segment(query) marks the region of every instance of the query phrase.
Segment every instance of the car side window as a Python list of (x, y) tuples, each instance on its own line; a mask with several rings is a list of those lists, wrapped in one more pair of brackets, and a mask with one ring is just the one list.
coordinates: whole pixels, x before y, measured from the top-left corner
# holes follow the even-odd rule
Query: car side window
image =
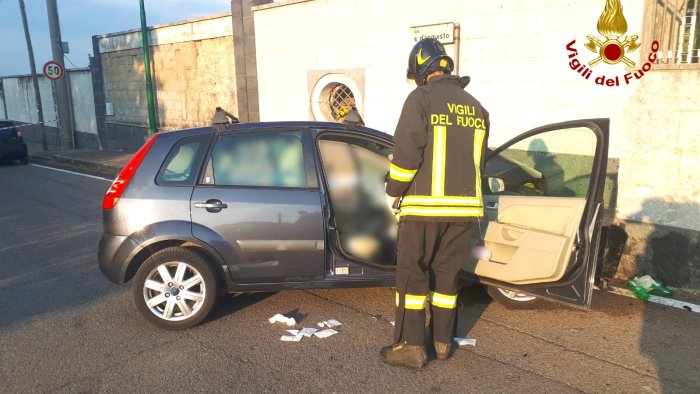
[(176, 143), (169, 153), (160, 170), (156, 179), (156, 184), (167, 186), (190, 186), (194, 184), (207, 143), (208, 136), (194, 136), (185, 138)]
[(590, 128), (576, 127), (549, 131), (534, 135), (517, 142), (488, 160), (485, 171), (484, 193), (563, 197), (586, 197), (588, 191), (592, 173), (597, 141), (595, 133)]
[(307, 188), (307, 177), (303, 151), (303, 146), (300, 132), (260, 132), (258, 133), (232, 134), (219, 137), (213, 149), (211, 162), (213, 178), (213, 183), (218, 186), (242, 186)]

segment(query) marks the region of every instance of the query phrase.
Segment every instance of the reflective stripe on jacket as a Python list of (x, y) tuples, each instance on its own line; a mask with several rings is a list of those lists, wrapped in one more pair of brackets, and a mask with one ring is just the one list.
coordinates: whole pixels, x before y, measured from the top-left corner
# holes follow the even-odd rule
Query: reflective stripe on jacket
[(489, 131), (488, 113), (474, 97), (464, 90), (469, 81), (468, 77), (460, 77), (449, 75), (440, 75), (430, 79), (427, 85), (418, 87), (406, 99), (394, 136), (395, 148), (387, 184), (387, 193), (392, 196), (403, 196), (399, 216), (405, 220), (442, 221), (469, 221), (484, 215), (481, 182)]

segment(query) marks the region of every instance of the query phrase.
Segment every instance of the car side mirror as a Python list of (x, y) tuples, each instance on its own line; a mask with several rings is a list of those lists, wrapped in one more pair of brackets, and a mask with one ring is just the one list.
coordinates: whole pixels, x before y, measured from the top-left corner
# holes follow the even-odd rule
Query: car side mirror
[(500, 193), (504, 191), (505, 191), (505, 185), (503, 180), (499, 178), (492, 177), (488, 177), (487, 182), (488, 180), (489, 189), (490, 189), (492, 193)]

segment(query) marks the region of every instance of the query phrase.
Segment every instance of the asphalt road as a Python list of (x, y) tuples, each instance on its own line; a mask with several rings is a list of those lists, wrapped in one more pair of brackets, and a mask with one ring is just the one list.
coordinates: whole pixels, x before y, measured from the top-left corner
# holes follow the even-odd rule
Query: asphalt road
[[(393, 294), (389, 289), (294, 291), (221, 297), (212, 317), (205, 324), (184, 332), (165, 332), (148, 325), (138, 314), (132, 302), (130, 289), (113, 285), (104, 278), (96, 266), (96, 245), (101, 233), (100, 203), (109, 182), (35, 167), (14, 165), (0, 168), (0, 392), (164, 392), (203, 391), (249, 392), (484, 392), (700, 392), (700, 314), (641, 302), (614, 294), (595, 292), (593, 311), (581, 311), (553, 304), (529, 311), (509, 310), (491, 301), (478, 286), (463, 290), (460, 300), (458, 335), (477, 339), (476, 347), (461, 348), (451, 361), (433, 363), (419, 371), (387, 366), (379, 361), (378, 349), (390, 341)], [(293, 312), (304, 318), (299, 326), (311, 327), (320, 321), (335, 317), (343, 322), (342, 333), (325, 339), (307, 338), (296, 344), (278, 340), (286, 328), (266, 321), (276, 313)]]

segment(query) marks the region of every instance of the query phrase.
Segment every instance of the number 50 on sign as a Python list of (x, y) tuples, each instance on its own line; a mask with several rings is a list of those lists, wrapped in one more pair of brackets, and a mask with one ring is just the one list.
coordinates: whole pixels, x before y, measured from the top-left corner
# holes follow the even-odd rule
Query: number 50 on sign
[(43, 70), (43, 74), (48, 78), (52, 80), (58, 80), (62, 78), (65, 72), (63, 67), (57, 62), (53, 61), (49, 61), (44, 65)]

